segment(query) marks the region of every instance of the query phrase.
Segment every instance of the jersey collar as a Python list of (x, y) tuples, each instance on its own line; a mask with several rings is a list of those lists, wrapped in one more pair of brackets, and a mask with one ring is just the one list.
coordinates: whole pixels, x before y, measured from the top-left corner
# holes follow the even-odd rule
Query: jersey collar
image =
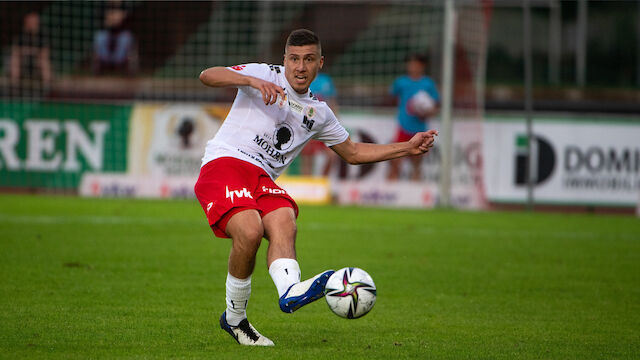
[(311, 97), (309, 88), (308, 90), (307, 88), (307, 92), (302, 94), (296, 92), (291, 86), (285, 76), (285, 82), (286, 86), (285, 87), (287, 91), (288, 96), (293, 97), (299, 99), (304, 99), (309, 98)]

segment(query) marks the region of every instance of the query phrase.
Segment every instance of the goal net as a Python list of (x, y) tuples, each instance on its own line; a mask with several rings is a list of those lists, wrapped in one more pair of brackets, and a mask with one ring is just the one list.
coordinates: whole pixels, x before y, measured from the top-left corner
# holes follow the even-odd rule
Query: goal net
[[(340, 117), (357, 140), (387, 142), (395, 131), (393, 98), (389, 94), (389, 87), (395, 78), (404, 73), (404, 60), (408, 54), (421, 53), (429, 57), (428, 73), (442, 90), (444, 1), (349, 1), (337, 2), (315, 1), (300, 2), (282, 1), (248, 2), (238, 1), (186, 2), (107, 1), (53, 1), (49, 2), (0, 2), (0, 22), (3, 29), (0, 42), (0, 188), (75, 192), (83, 172), (130, 172), (133, 163), (145, 170), (159, 158), (173, 162), (172, 170), (163, 170), (165, 175), (193, 176), (199, 166), (197, 151), (156, 154), (156, 159), (135, 160), (144, 149), (134, 135), (144, 121), (135, 119), (158, 111), (159, 106), (172, 106), (165, 130), (148, 130), (153, 134), (165, 131), (168, 138), (182, 136), (177, 129), (189, 116), (218, 120), (235, 94), (231, 89), (207, 89), (198, 82), (198, 75), (205, 67), (253, 62), (281, 63), (284, 43), (290, 31), (297, 28), (310, 28), (320, 36), (326, 61), (322, 71), (332, 77), (337, 91)], [(456, 1), (453, 103), (453, 145), (452, 192), (460, 186), (476, 186), (479, 180), (484, 73), (490, 1)], [(334, 167), (330, 175), (337, 180), (384, 180), (385, 166), (355, 169), (343, 165)], [(437, 183), (440, 148), (436, 147), (431, 155), (424, 158), (423, 183)], [(185, 110), (179, 104), (198, 104), (203, 111)], [(366, 114), (372, 114), (370, 125), (360, 120)], [(167, 146), (181, 141), (168, 139)], [(300, 171), (294, 164), (291, 174)], [(439, 126), (436, 118), (430, 125)]]

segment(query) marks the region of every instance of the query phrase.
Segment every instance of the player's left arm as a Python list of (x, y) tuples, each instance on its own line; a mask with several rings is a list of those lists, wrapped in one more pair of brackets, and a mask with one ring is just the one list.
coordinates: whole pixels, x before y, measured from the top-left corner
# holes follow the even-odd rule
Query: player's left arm
[(353, 142), (350, 138), (339, 144), (331, 146), (331, 149), (337, 153), (342, 158), (350, 164), (361, 164), (377, 162), (408, 156), (425, 154), (433, 147), (435, 138), (438, 134), (438, 130), (429, 130), (429, 131), (417, 133), (409, 141), (405, 142), (386, 144), (377, 144)]

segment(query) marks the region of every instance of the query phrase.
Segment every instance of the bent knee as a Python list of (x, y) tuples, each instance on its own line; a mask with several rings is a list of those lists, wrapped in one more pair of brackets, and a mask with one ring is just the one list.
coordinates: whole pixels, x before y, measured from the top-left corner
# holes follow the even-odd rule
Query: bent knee
[(227, 224), (226, 229), (227, 235), (236, 241), (252, 243), (259, 243), (264, 235), (264, 227), (257, 210), (251, 210), (249, 211), (241, 211), (232, 216)]
[(295, 233), (297, 232), (297, 225), (296, 220), (294, 216), (281, 216), (277, 218), (276, 218), (274, 222), (270, 223), (269, 225), (284, 232), (288, 232)]
[(241, 226), (234, 229), (232, 233), (229, 234), (232, 238), (244, 241), (253, 242), (260, 242), (264, 234), (264, 229), (261, 224), (246, 224), (245, 226)]
[(295, 240), (297, 232), (297, 226), (295, 216), (279, 216), (266, 219), (264, 224), (265, 228), (265, 234), (266, 238), (273, 242), (286, 241), (290, 241)]

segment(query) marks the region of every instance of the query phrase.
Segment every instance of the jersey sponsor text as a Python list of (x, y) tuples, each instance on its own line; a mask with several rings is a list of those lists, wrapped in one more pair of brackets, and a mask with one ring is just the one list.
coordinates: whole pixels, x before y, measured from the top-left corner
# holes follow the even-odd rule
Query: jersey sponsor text
[(269, 142), (262, 137), (258, 135), (255, 135), (255, 137), (253, 141), (257, 144), (272, 158), (280, 163), (284, 165), (286, 162), (287, 158), (268, 143)]

